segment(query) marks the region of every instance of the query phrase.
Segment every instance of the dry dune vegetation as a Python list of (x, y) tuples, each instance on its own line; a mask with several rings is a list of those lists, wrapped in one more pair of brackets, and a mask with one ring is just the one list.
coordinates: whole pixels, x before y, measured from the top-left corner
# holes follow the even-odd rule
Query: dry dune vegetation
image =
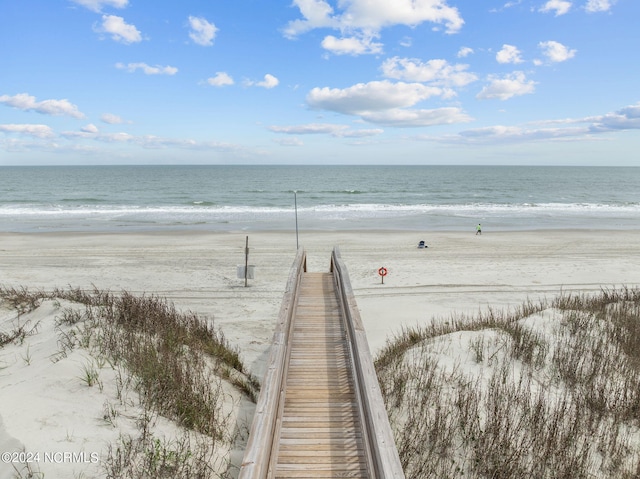
[(381, 351), (376, 366), (406, 477), (418, 478), (513, 478), (517, 477), (554, 478), (640, 478), (640, 290), (623, 288), (603, 291), (595, 295), (561, 295), (550, 302), (528, 303), (511, 312), (488, 311), (473, 317), (456, 317), (421, 328), (406, 328)]
[[(204, 478), (224, 476), (228, 467), (226, 454), (234, 440), (234, 426), (224, 405), (227, 396), (223, 388), (223, 380), (252, 398), (257, 395), (258, 381), (246, 372), (238, 352), (229, 346), (222, 333), (194, 314), (179, 312), (162, 298), (151, 296), (135, 296), (125, 292), (118, 294), (96, 290), (88, 292), (79, 289), (55, 290), (49, 293), (21, 288), (0, 288), (0, 299), (18, 313), (14, 329), (0, 333), (0, 348), (10, 344), (22, 344), (42, 326), (28, 320), (29, 313), (37, 309), (45, 302), (53, 302), (56, 311), (57, 351), (48, 358), (53, 363), (62, 361), (77, 349), (89, 350), (92, 359), (83, 366), (78, 378), (88, 387), (105, 388), (103, 377), (109, 376), (115, 384), (114, 398), (103, 406), (102, 423), (115, 427), (120, 418), (135, 413), (136, 433), (121, 436), (109, 448), (101, 462), (102, 474), (109, 478)], [(180, 432), (168, 440), (153, 433), (159, 417), (169, 419)], [(39, 478), (46, 476), (33, 464), (14, 464), (15, 477)], [(22, 355), (25, 362), (32, 362), (27, 349)]]
[[(640, 289), (620, 288), (589, 295), (563, 294), (552, 300), (523, 304), (514, 310), (481, 312), (476, 315), (434, 319), (430, 326), (404, 329), (378, 353), (375, 364), (407, 479), (432, 478), (631, 478), (640, 476)], [(47, 305), (55, 312), (56, 349), (48, 358), (53, 365), (80, 350), (91, 352), (78, 377), (84, 388), (112, 389), (99, 418), (104, 427), (116, 426), (135, 412), (135, 430), (117, 435), (101, 457), (100, 476), (111, 478), (204, 478), (233, 477), (229, 454), (239, 433), (228, 408), (227, 386), (255, 400), (259, 383), (245, 369), (238, 350), (230, 347), (223, 334), (197, 315), (181, 312), (161, 297), (69, 288), (50, 292), (0, 287), (0, 300), (17, 315), (12, 329), (0, 331), (0, 349), (23, 345), (19, 353), (25, 365), (35, 361), (25, 344), (45, 326), (29, 319), (32, 312)], [(16, 464), (14, 477), (45, 477), (36, 464)], [(169, 420), (176, 428), (171, 440), (158, 433), (158, 423)]]

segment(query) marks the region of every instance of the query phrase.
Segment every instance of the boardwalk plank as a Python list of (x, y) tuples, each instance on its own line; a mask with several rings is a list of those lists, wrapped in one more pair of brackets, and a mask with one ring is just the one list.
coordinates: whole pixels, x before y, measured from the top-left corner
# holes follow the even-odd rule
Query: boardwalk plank
[(304, 273), (302, 280), (292, 331), (292, 340), (285, 386), (285, 397), (278, 440), (278, 451), (274, 478), (301, 478), (368, 477), (366, 466), (362, 426), (360, 422), (345, 330), (333, 284), (332, 275), (321, 273)]

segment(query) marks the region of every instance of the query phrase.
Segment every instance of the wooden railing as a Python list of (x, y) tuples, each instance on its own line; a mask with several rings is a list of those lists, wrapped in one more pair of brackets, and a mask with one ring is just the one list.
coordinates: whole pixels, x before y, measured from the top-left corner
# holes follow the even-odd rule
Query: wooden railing
[(331, 268), (342, 308), (352, 353), (354, 373), (359, 397), (361, 417), (366, 430), (366, 435), (370, 463), (372, 467), (372, 478), (381, 479), (397, 479), (405, 477), (400, 461), (377, 378), (364, 327), (358, 310), (346, 267), (341, 258), (339, 248), (335, 247), (332, 254), (331, 263)]
[(267, 478), (274, 437), (279, 417), (281, 399), (284, 393), (283, 383), (290, 341), (290, 329), (295, 311), (301, 277), (306, 270), (306, 252), (300, 247), (294, 261), (286, 287), (274, 334), (267, 368), (256, 407), (249, 438), (240, 472), (239, 479), (250, 479)]
[[(346, 268), (336, 246), (331, 257), (331, 269), (349, 344), (360, 419), (364, 429), (369, 477), (373, 479), (405, 479), (403, 473), (376, 375), (373, 361)], [(295, 315), (301, 277), (306, 270), (306, 253), (300, 249), (294, 262), (287, 285), (274, 336), (266, 374), (264, 378), (240, 472), (239, 479), (267, 479), (273, 477), (272, 454), (274, 437), (278, 428), (286, 392), (284, 388), (291, 337), (291, 324)]]

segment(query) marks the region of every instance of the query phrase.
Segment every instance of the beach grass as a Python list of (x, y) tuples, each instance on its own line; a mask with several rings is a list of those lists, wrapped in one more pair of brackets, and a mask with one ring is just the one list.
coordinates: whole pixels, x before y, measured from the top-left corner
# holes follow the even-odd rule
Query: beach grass
[[(74, 288), (45, 291), (0, 287), (0, 298), (18, 312), (19, 316), (34, 310), (46, 299), (65, 304), (56, 318), (59, 350), (52, 361), (59, 361), (78, 348), (89, 350), (93, 359), (84, 364), (78, 376), (79, 381), (88, 387), (98, 386), (102, 390), (100, 372), (107, 363), (116, 373), (118, 406), (127, 408), (134, 402), (127, 391), (134, 390), (137, 397), (136, 404), (142, 411), (137, 421), (139, 432), (137, 436), (125, 435), (109, 446), (107, 458), (103, 462), (108, 478), (159, 477), (185, 478), (200, 477), (218, 477), (220, 451), (233, 442), (233, 426), (223, 404), (226, 399), (222, 381), (227, 381), (255, 402), (258, 391), (258, 381), (245, 369), (238, 350), (231, 347), (221, 331), (216, 331), (210, 322), (192, 313), (179, 312), (165, 299), (155, 296), (136, 296), (125, 291), (119, 294), (94, 289), (90, 291)], [(151, 430), (160, 416), (176, 423), (182, 432), (172, 441), (155, 437)], [(23, 324), (0, 337), (0, 345), (23, 340), (31, 331)], [(105, 404), (105, 424), (114, 424), (118, 418), (118, 407)]]
[[(528, 301), (508, 310), (489, 309), (473, 314), (434, 319), (428, 326), (404, 327), (377, 355), (376, 368), (406, 478), (595, 478), (630, 479), (640, 475), (640, 289), (624, 288), (602, 289), (598, 294), (562, 294), (550, 300)], [(140, 408), (136, 434), (123, 434), (110, 444), (101, 464), (106, 475), (113, 478), (156, 477), (225, 477), (225, 450), (234, 439), (232, 422), (223, 407), (223, 378), (255, 400), (258, 384), (243, 366), (238, 349), (231, 348), (221, 332), (214, 329), (211, 321), (177, 311), (172, 304), (157, 296), (71, 288), (45, 291), (0, 287), (0, 298), (21, 316), (38, 308), (44, 300), (58, 302), (57, 327), (58, 351), (52, 361), (61, 360), (81, 347), (93, 352), (78, 371), (77, 381), (88, 388), (102, 388), (105, 368), (115, 371), (115, 397), (103, 404), (103, 426), (115, 428), (122, 419), (121, 412), (135, 402)], [(17, 321), (15, 330), (2, 333), (0, 344), (25, 342), (40, 326)], [(180, 425), (180, 433), (170, 438), (155, 435), (155, 425), (165, 417)], [(37, 471), (16, 471), (17, 477), (37, 477)], [(21, 360), (28, 366), (32, 360), (28, 347)]]
[(508, 312), (490, 310), (474, 316), (457, 316), (425, 327), (405, 328), (377, 355), (376, 367), (406, 478), (507, 478), (520, 477), (553, 478), (631, 478), (640, 476), (640, 289), (621, 288), (602, 291), (594, 295), (562, 294), (553, 300), (529, 303)]

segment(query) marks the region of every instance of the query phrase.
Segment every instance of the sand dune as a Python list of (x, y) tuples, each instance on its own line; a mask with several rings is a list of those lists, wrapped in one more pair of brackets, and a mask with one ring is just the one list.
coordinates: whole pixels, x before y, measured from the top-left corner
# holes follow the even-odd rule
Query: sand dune
[[(336, 231), (302, 232), (299, 243), (308, 251), (308, 270), (328, 271), (331, 248), (339, 245), (351, 279), (373, 354), (401, 327), (443, 320), (454, 314), (519, 305), (522, 301), (554, 296), (563, 291), (597, 291), (604, 287), (640, 285), (640, 231), (563, 231), (491, 232), (486, 229), (481, 237), (471, 233), (378, 231), (344, 232)], [(256, 275), (247, 288), (236, 275), (236, 266), (244, 263), (245, 233), (180, 233), (136, 234), (0, 234), (1, 286), (48, 290), (66, 286), (157, 295), (173, 301), (178, 309), (193, 311), (218, 326), (233, 346), (237, 346), (254, 376), (261, 377), (288, 272), (295, 255), (296, 241), (294, 233), (249, 232), (250, 264), (256, 265)], [(62, 360), (55, 361), (59, 347), (55, 321), (66, 304), (50, 300), (28, 315), (20, 315), (4, 306), (0, 311), (0, 332), (9, 332), (19, 322), (32, 332), (23, 339), (0, 348), (0, 452), (22, 451), (41, 454), (32, 464), (49, 477), (95, 477), (108, 444), (134, 429), (134, 406), (114, 425), (105, 424), (105, 414), (115, 393), (113, 373), (107, 367), (99, 368), (102, 387), (89, 387), (82, 377), (93, 360), (89, 353), (78, 348)], [(239, 423), (250, 421), (251, 405), (229, 392), (229, 405)], [(155, 427), (170, 436), (174, 431), (172, 424), (159, 418)], [(15, 472), (10, 463), (0, 461), (0, 478), (9, 477)], [(389, 270), (383, 285), (376, 271), (383, 266)], [(241, 455), (241, 443), (231, 456), (236, 463)], [(418, 240), (424, 240), (429, 248), (417, 249)]]

